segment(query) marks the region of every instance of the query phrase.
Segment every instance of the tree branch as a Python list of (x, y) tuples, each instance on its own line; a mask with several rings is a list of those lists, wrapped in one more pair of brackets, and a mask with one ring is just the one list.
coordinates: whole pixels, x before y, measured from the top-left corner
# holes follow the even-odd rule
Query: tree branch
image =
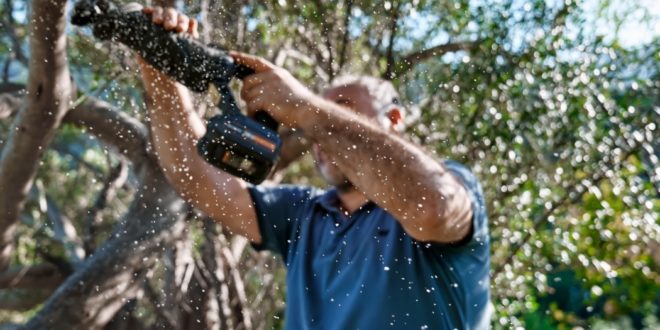
[(343, 30), (341, 47), (339, 53), (339, 61), (338, 65), (337, 72), (340, 72), (345, 64), (347, 57), (347, 52), (349, 41), (349, 28), (351, 16), (351, 12), (353, 7), (354, 2), (351, 0), (346, 0), (346, 7), (343, 25), (344, 32)]
[(109, 239), (101, 246), (67, 279), (49, 299), (41, 310), (26, 324), (25, 329), (37, 329), (52, 328), (56, 323), (58, 328), (99, 328), (106, 324), (124, 304), (126, 300), (134, 298), (139, 291), (148, 269), (162, 253), (162, 248), (181, 238), (185, 224), (186, 204), (175, 192), (164, 176), (155, 157), (148, 152), (147, 129), (140, 122), (100, 101), (89, 99), (67, 115), (67, 122), (85, 126), (103, 142), (117, 148), (133, 162), (133, 168), (139, 181), (139, 189), (128, 211), (114, 229)]
[(156, 313), (159, 320), (160, 326), (170, 329), (177, 329), (179, 322), (171, 315), (167, 312), (161, 302), (162, 300), (160, 296), (146, 280), (143, 285), (143, 291), (147, 299), (151, 304)]
[(41, 310), (26, 324), (25, 329), (39, 329), (52, 328), (54, 324), (59, 328), (99, 328), (106, 324), (123, 305), (125, 301), (134, 297), (141, 287), (148, 269), (162, 253), (162, 248), (181, 238), (185, 225), (184, 219), (186, 204), (178, 196), (165, 178), (153, 157), (139, 167), (140, 188), (128, 212), (120, 222), (109, 239), (90, 257), (85, 260), (78, 270), (67, 279), (49, 299)]
[(5, 0), (6, 10), (6, 15), (3, 19), (3, 25), (5, 25), (5, 30), (12, 44), (12, 50), (13, 58), (17, 60), (25, 66), (28, 66), (28, 60), (23, 53), (20, 42), (17, 35), (14, 29), (15, 25), (12, 14), (13, 12), (13, 4), (11, 0)]
[(417, 52), (409, 54), (400, 59), (395, 63), (390, 76), (383, 75), (385, 79), (393, 79), (406, 73), (416, 66), (418, 64), (426, 60), (452, 52), (456, 52), (461, 50), (468, 51), (474, 49), (479, 46), (480, 42), (478, 41), (471, 42), (464, 42), (448, 43), (436, 46)]
[(81, 246), (81, 242), (78, 236), (75, 228), (69, 219), (62, 215), (53, 199), (46, 194), (45, 198), (47, 207), (46, 213), (52, 225), (54, 237), (63, 247), (68, 261), (75, 267), (81, 263), (85, 256), (84, 251)]
[(232, 250), (226, 246), (221, 249), (221, 256), (224, 260), (227, 268), (228, 277), (230, 277), (232, 284), (232, 291), (234, 298), (232, 302), (234, 305), (234, 316), (237, 320), (237, 324), (242, 324), (243, 328), (252, 329), (252, 320), (250, 307), (248, 302), (244, 284), (240, 273), (237, 266), (237, 262), (233, 257)]
[(35, 265), (15, 267), (9, 269), (4, 272), (0, 273), (0, 289), (14, 289), (18, 288), (29, 289), (55, 289), (63, 282), (64, 277), (55, 266), (49, 263)]
[(325, 47), (325, 51), (327, 52), (327, 58), (323, 58), (321, 64), (325, 66), (325, 70), (328, 74), (328, 81), (332, 81), (335, 75), (334, 68), (333, 69), (334, 57), (332, 43), (332, 38), (331, 33), (332, 29), (331, 24), (327, 21), (331, 18), (326, 15), (326, 8), (323, 1), (318, 0), (314, 0), (315, 8), (316, 6), (317, 14), (320, 18), (321, 30), (321, 35), (323, 38), (323, 43)]
[[(12, 292), (5, 292), (0, 295), (0, 310), (7, 311), (27, 311), (37, 306), (45, 300), (51, 292), (50, 290), (45, 291), (43, 290), (15, 290)], [(0, 327), (0, 329), (4, 329), (5, 324), (3, 323)], [(14, 329), (21, 329), (18, 326)]]
[(0, 119), (8, 118), (14, 114), (19, 111), (24, 102), (24, 95), (25, 91), (23, 85), (7, 83), (3, 84), (0, 84)]
[(9, 93), (19, 93), (24, 94), (25, 92), (25, 86), (24, 84), (9, 82), (2, 82), (4, 83), (0, 83), (0, 94)]
[(115, 315), (111, 321), (102, 329), (107, 330), (124, 330), (143, 329), (147, 328), (145, 326), (138, 317), (135, 312), (137, 305), (137, 299), (133, 298), (128, 301)]
[(89, 132), (97, 137), (105, 144), (117, 148), (120, 154), (124, 155), (136, 166), (145, 162), (148, 157), (147, 153), (148, 149), (148, 130), (140, 121), (116, 109), (111, 105), (105, 102), (92, 98), (88, 98), (85, 102), (70, 111), (63, 120), (66, 122), (87, 128)]
[(301, 38), (302, 43), (313, 53), (316, 59), (315, 71), (321, 80), (328, 82), (331, 74), (323, 65), (326, 60), (321, 51), (317, 46), (318, 42), (314, 41), (312, 37), (307, 35), (306, 32), (296, 30)]
[(128, 176), (128, 167), (125, 161), (123, 159), (114, 167), (113, 167), (105, 181), (103, 187), (99, 192), (92, 207), (87, 213), (85, 224), (85, 232), (83, 236), (83, 245), (86, 256), (92, 255), (96, 247), (94, 241), (98, 227), (101, 222), (101, 212), (106, 206), (109, 200), (113, 198), (116, 190), (121, 187), (125, 183)]
[(28, 90), (26, 106), (19, 113), (12, 126), (5, 146), (0, 153), (0, 191), (10, 191), (12, 194), (4, 194), (0, 200), (0, 233), (0, 269), (4, 269), (8, 266), (13, 248), (14, 235), (16, 223), (24, 206), (27, 194), (32, 184), (41, 156), (54, 136), (55, 132), (68, 108), (70, 99), (71, 85), (66, 56), (66, 39), (64, 34), (66, 25), (66, 0), (55, 0), (33, 2), (30, 20), (30, 73), (28, 79)]
[(396, 35), (398, 26), (398, 22), (400, 11), (400, 7), (401, 3), (397, 2), (396, 6), (392, 7), (390, 15), (390, 24), (389, 29), (390, 33), (389, 38), (388, 47), (385, 54), (386, 58), (386, 69), (382, 76), (384, 79), (391, 80), (393, 79), (395, 74), (394, 71), (395, 57), (393, 51), (394, 46), (394, 42)]

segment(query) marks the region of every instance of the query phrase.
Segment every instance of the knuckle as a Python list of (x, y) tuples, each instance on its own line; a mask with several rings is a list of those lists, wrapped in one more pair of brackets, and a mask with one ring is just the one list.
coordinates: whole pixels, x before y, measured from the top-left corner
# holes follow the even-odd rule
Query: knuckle
[(166, 16), (169, 18), (173, 19), (177, 18), (178, 14), (174, 8), (168, 7), (165, 11)]

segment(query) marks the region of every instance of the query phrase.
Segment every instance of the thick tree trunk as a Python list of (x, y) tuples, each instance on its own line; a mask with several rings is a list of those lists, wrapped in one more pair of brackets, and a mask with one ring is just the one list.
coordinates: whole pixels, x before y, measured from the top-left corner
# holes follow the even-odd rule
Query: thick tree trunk
[(9, 136), (0, 156), (0, 189), (3, 193), (0, 199), (0, 270), (6, 269), (9, 264), (13, 246), (15, 226), (23, 207), (34, 178), (40, 157), (46, 149), (69, 106), (71, 86), (66, 56), (66, 39), (64, 34), (66, 25), (66, 0), (32, 1), (32, 12), (30, 16), (30, 52), (29, 73), (26, 104), (15, 120)]

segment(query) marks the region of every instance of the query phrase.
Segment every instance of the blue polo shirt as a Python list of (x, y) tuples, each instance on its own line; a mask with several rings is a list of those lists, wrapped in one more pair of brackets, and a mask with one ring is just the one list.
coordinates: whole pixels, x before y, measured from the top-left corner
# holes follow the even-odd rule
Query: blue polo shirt
[(266, 249), (281, 255), (287, 268), (285, 325), (288, 329), (487, 329), (489, 324), (489, 241), (487, 219), (482, 190), (473, 174), (465, 166), (453, 161), (445, 161), (445, 166), (462, 181), (471, 196), (473, 212), (473, 230), (469, 237), (459, 245), (421, 243), (410, 237), (392, 216), (373, 202), (369, 202), (348, 217), (339, 212), (336, 190), (323, 191), (314, 188), (285, 185), (273, 187), (254, 186), (249, 188), (257, 213), (263, 242), (254, 248), (259, 250)]

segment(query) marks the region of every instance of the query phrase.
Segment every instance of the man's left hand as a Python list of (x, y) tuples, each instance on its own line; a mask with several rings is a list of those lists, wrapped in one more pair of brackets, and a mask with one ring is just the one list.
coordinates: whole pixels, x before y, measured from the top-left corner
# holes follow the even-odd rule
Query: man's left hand
[(244, 78), (240, 96), (247, 104), (248, 114), (252, 115), (258, 111), (266, 111), (278, 122), (290, 127), (298, 126), (305, 114), (311, 107), (315, 100), (320, 98), (303, 85), (285, 69), (281, 68), (262, 58), (237, 52), (230, 52), (231, 56), (239, 63), (253, 69), (256, 73)]

